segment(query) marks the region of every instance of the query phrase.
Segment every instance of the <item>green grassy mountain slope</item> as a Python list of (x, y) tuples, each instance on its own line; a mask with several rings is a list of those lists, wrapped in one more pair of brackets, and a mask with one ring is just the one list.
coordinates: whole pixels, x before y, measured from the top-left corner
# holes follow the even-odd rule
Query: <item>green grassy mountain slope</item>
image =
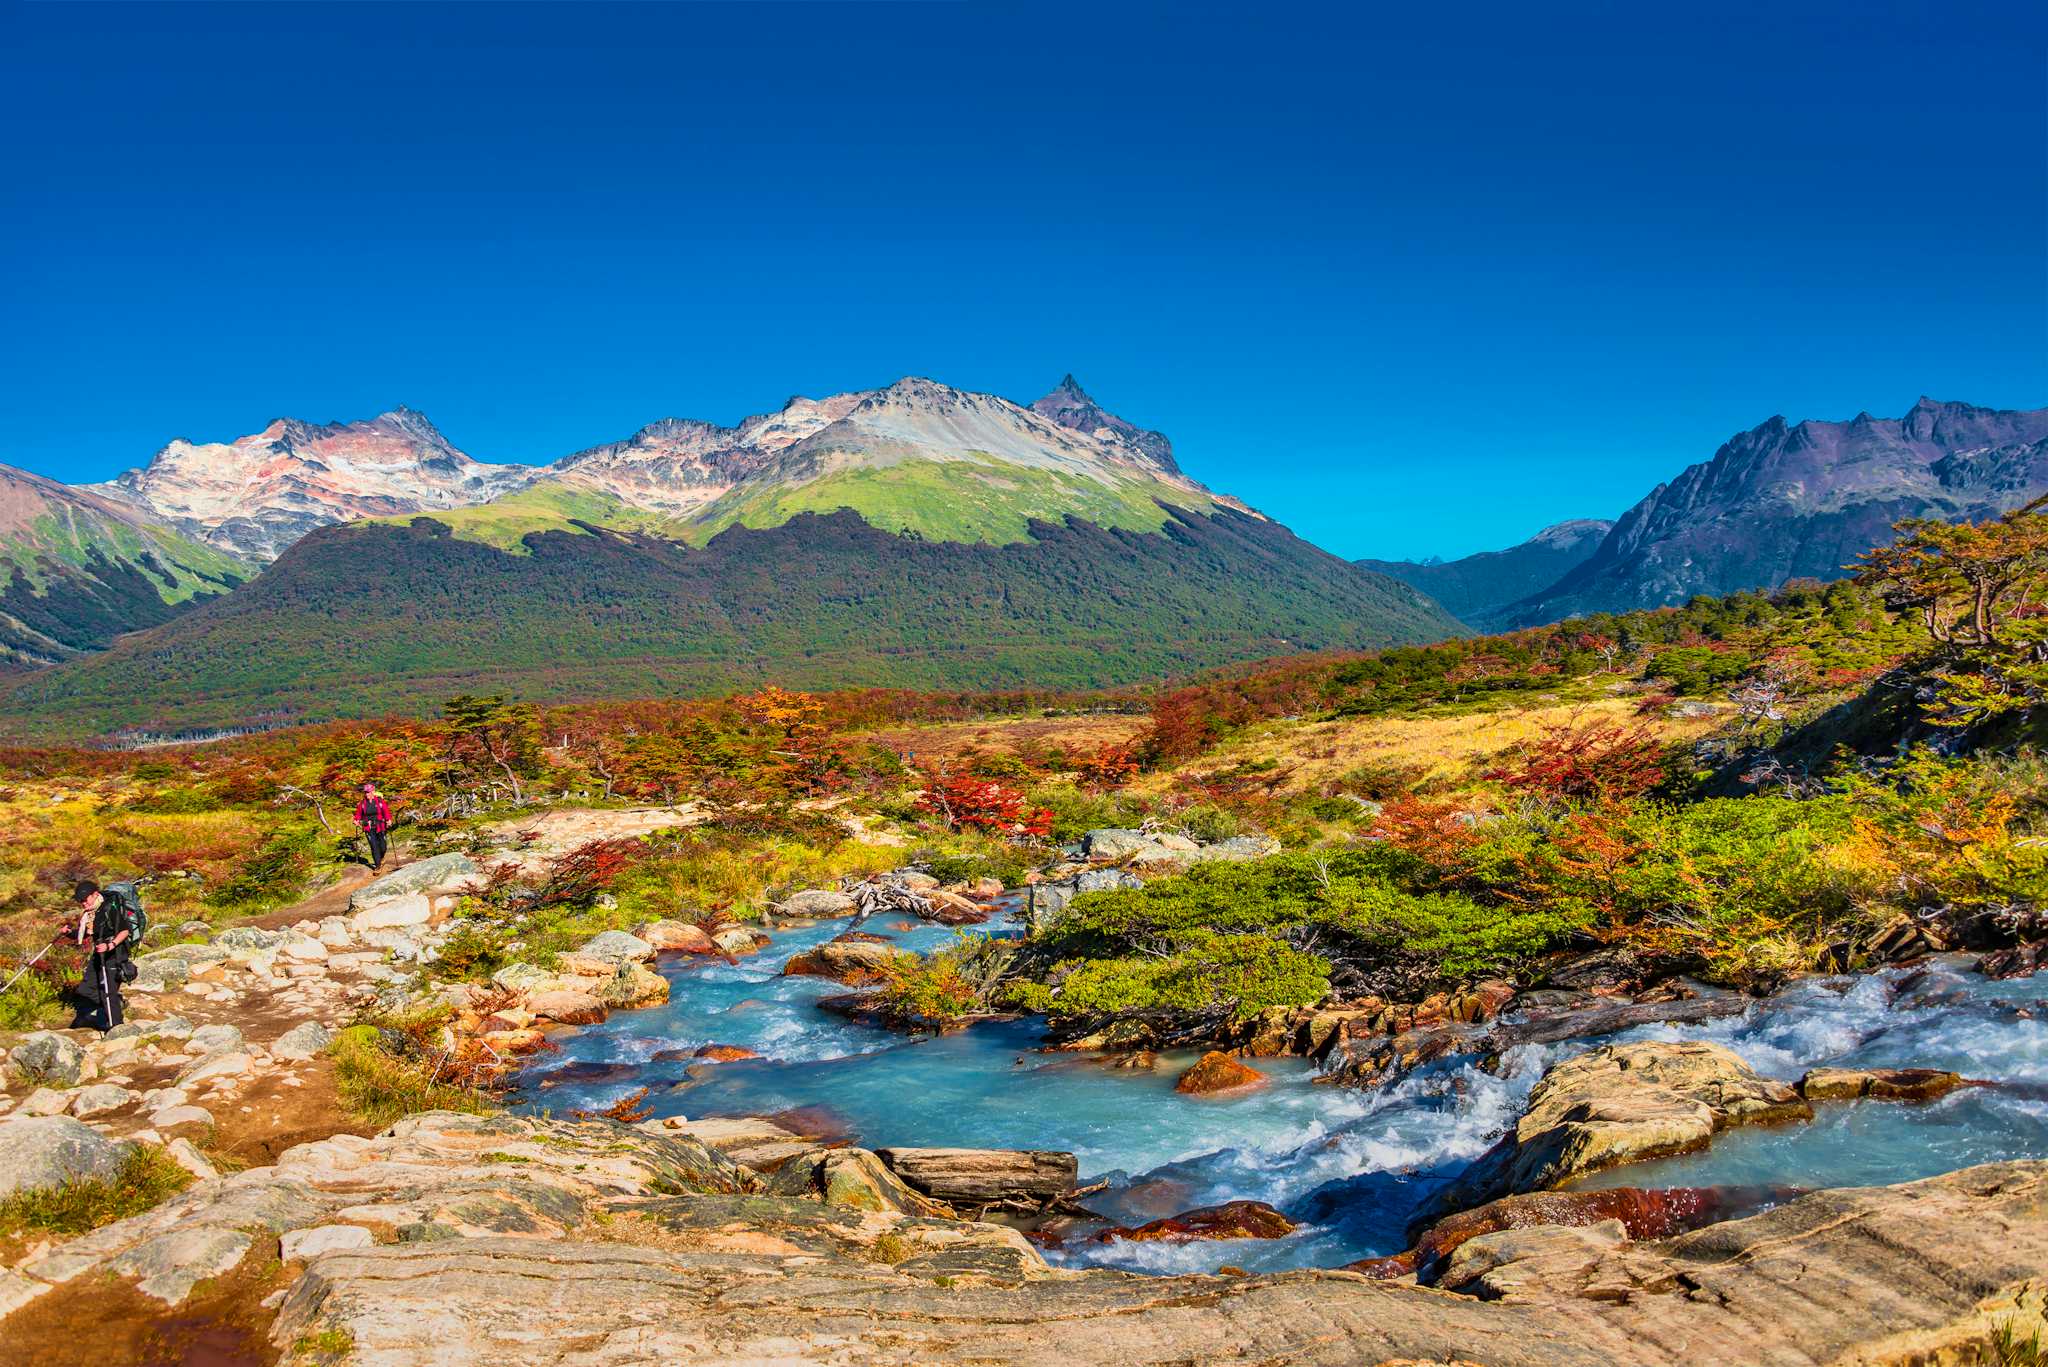
[(0, 464), (0, 669), (35, 668), (108, 646), (119, 634), (166, 622), (196, 600), (225, 593), (253, 573), (242, 561), (189, 539), (135, 509), (90, 492)]
[(1461, 629), (1430, 600), (1407, 586), (1335, 559), (1266, 520), (1225, 508), (1203, 515), (1172, 509), (1151, 533), (1075, 522), (1029, 524), (1030, 538), (995, 546), (888, 534), (849, 512), (799, 513), (772, 529), (731, 528), (697, 548), (653, 536), (589, 528), (528, 534), (518, 555), (454, 535), (440, 518), (328, 528), (304, 538), (250, 585), (99, 655), (10, 682), (0, 694), (0, 731), (45, 736), (369, 715), (433, 707), (454, 691), (498, 690), (549, 698), (715, 693), (769, 681), (796, 687), (879, 684), (931, 687), (1123, 684), (1296, 650), (1371, 646), (1445, 638)]

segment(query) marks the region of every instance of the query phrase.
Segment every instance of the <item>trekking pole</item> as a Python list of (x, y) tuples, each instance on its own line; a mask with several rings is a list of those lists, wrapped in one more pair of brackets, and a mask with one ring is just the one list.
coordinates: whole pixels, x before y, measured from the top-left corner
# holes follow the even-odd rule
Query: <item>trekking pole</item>
[(0, 995), (9, 990), (38, 962), (45, 956), (50, 948), (54, 947), (58, 940), (62, 938), (64, 933), (60, 932), (54, 936), (31, 958), (25, 962), (0, 990)]

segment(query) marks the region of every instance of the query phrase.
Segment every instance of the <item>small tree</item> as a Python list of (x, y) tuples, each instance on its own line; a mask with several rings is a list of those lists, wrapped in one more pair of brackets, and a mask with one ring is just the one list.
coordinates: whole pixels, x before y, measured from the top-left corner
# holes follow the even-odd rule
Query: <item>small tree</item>
[(523, 777), (533, 777), (542, 771), (539, 716), (533, 705), (513, 703), (501, 695), (458, 695), (444, 704), (444, 718), (449, 729), (448, 762), (451, 770), (459, 773), (487, 763), (503, 775), (516, 802), (524, 802)]
[(1662, 746), (1649, 726), (1596, 722), (1577, 726), (1566, 724), (1551, 726), (1514, 761), (1488, 771), (1486, 776), (1518, 790), (1560, 800), (1603, 801), (1635, 797), (1658, 785), (1664, 775)]
[(1020, 838), (1044, 838), (1050, 834), (1054, 814), (1047, 808), (1028, 809), (1022, 794), (994, 780), (958, 773), (931, 776), (916, 801), (918, 808), (941, 818), (952, 829), (973, 829)]

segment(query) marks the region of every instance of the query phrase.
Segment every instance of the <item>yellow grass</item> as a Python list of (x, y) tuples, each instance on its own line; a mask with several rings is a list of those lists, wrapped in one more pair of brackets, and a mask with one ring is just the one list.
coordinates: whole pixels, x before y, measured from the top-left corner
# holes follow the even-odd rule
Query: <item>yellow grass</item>
[(913, 756), (917, 762), (951, 760), (971, 750), (991, 754), (1013, 752), (1024, 746), (1056, 747), (1081, 755), (1091, 754), (1104, 746), (1128, 743), (1142, 734), (1150, 725), (1150, 715), (1094, 714), (1073, 716), (1001, 718), (889, 728), (867, 733), (858, 738)]
[(1316, 791), (1362, 765), (1414, 771), (1417, 787), (1448, 788), (1475, 782), (1504, 752), (1541, 736), (1547, 727), (1597, 722), (1646, 723), (1666, 742), (1694, 739), (1712, 729), (1723, 718), (1636, 718), (1634, 698), (1608, 698), (1589, 701), (1542, 702), (1482, 712), (1352, 718), (1313, 722), (1278, 721), (1259, 726), (1175, 772), (1149, 775), (1133, 787), (1135, 792), (1157, 794), (1169, 790), (1179, 776), (1226, 770), (1238, 765), (1273, 765), (1275, 793), (1282, 795)]

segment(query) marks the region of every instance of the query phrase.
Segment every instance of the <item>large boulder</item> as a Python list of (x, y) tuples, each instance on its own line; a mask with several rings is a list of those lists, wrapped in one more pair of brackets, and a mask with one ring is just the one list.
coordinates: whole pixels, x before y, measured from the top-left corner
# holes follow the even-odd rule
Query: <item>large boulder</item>
[(204, 1056), (239, 1049), (244, 1043), (243, 1032), (236, 1026), (226, 1023), (213, 1023), (196, 1029), (187, 1039), (186, 1048), (188, 1052)]
[(419, 860), (366, 883), (351, 894), (349, 904), (351, 912), (360, 913), (401, 898), (417, 896), (423, 899), (457, 893), (479, 874), (480, 870), (473, 860), (461, 853), (447, 853)]
[(1704, 1148), (1715, 1133), (1730, 1126), (1812, 1119), (1812, 1108), (1791, 1085), (1759, 1076), (1731, 1050), (1718, 1044), (1693, 1041), (1636, 1043), (1600, 1047), (1554, 1065), (1537, 1084), (1516, 1127), (1439, 1194), (1424, 1214), (1423, 1221), (1510, 1195), (1553, 1188), (1592, 1171)]
[(305, 1021), (295, 1026), (272, 1043), (269, 1050), (274, 1058), (293, 1061), (309, 1059), (325, 1051), (332, 1041), (332, 1034), (326, 1027), (315, 1021)]
[(14, 1071), (27, 1082), (64, 1087), (74, 1086), (80, 1079), (84, 1063), (84, 1052), (74, 1040), (52, 1031), (38, 1031), (30, 1034), (11, 1050), (8, 1057)]
[(1025, 905), (1026, 915), (1033, 929), (1045, 929), (1064, 915), (1074, 896), (1084, 892), (1129, 889), (1143, 886), (1142, 880), (1120, 868), (1087, 869), (1067, 877), (1033, 884), (1026, 890)]
[(47, 1189), (78, 1180), (108, 1180), (114, 1178), (135, 1146), (131, 1143), (113, 1140), (68, 1115), (0, 1119), (0, 1199), (25, 1191)]
[(633, 934), (660, 952), (713, 953), (716, 947), (707, 933), (700, 927), (688, 922), (670, 919), (662, 919), (643, 923), (634, 929)]
[(825, 889), (802, 891), (792, 894), (775, 905), (775, 909), (784, 916), (802, 919), (829, 919), (850, 915), (856, 910), (857, 904), (851, 895), (841, 891)]
[(1122, 828), (1101, 828), (1085, 832), (1080, 841), (1084, 857), (1095, 861), (1110, 862), (1128, 859), (1154, 846), (1155, 842), (1152, 836), (1139, 830)]
[(583, 944), (577, 952), (582, 955), (614, 964), (626, 962), (644, 963), (653, 959), (657, 951), (655, 946), (646, 940), (623, 931), (611, 930), (601, 933)]
[(1249, 1090), (1264, 1086), (1268, 1080), (1263, 1074), (1227, 1054), (1213, 1051), (1205, 1054), (1176, 1080), (1176, 1092), (1189, 1095), (1204, 1095)]
[(1236, 1200), (1217, 1206), (1195, 1209), (1132, 1228), (1114, 1228), (1102, 1231), (1094, 1236), (1096, 1242), (1129, 1241), (1137, 1242), (1236, 1239), (1281, 1239), (1294, 1231), (1296, 1224), (1269, 1204), (1250, 1200)]
[(886, 939), (858, 933), (849, 933), (791, 958), (784, 966), (783, 975), (820, 977), (850, 985), (864, 985), (886, 980), (891, 967), (905, 953)]
[(671, 987), (667, 979), (638, 963), (622, 960), (613, 976), (603, 987), (598, 996), (605, 1006), (616, 1009), (630, 1009), (659, 1004), (668, 1001)]
[(1798, 1083), (1798, 1092), (1809, 1101), (1868, 1099), (1902, 1101), (1923, 1101), (1934, 1100), (1962, 1087), (1989, 1085), (1946, 1070), (1903, 1068), (1855, 1069), (1817, 1068), (1808, 1071)]
[(527, 1001), (527, 1008), (534, 1016), (562, 1025), (588, 1025), (602, 1022), (608, 1014), (606, 1005), (599, 997), (583, 992), (558, 990), (534, 994)]

